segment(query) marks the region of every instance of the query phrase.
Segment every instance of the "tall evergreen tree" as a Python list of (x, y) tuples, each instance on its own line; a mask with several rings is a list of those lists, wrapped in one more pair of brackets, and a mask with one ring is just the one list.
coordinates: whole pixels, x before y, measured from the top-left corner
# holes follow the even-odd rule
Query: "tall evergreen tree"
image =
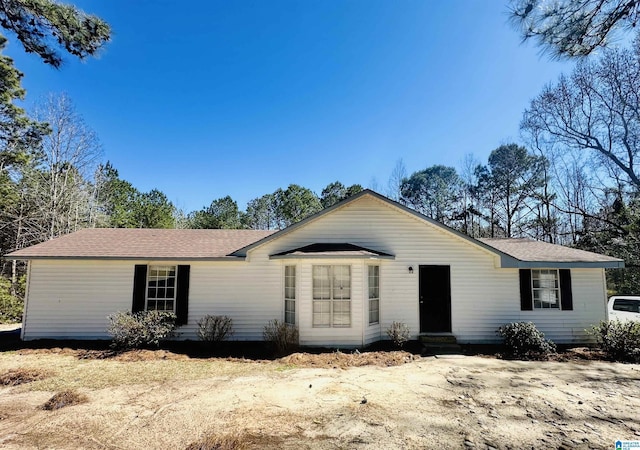
[(199, 229), (236, 229), (243, 228), (243, 214), (239, 209), (237, 203), (229, 196), (227, 196), (213, 201), (208, 207), (190, 214), (188, 218), (189, 227)]
[(459, 213), (459, 203), (461, 192), (462, 182), (454, 167), (436, 165), (413, 173), (409, 178), (405, 178), (401, 184), (401, 201), (429, 217), (449, 225)]
[(598, 48), (606, 46), (618, 30), (633, 30), (638, 25), (640, 18), (640, 0), (511, 0), (511, 19), (520, 30), (524, 39), (534, 39), (555, 57), (578, 57), (588, 55)]

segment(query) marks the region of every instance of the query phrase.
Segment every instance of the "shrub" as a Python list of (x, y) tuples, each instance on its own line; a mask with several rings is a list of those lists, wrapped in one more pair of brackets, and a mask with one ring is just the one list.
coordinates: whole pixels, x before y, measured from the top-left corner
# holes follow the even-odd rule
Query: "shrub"
[(24, 308), (24, 303), (23, 299), (24, 295), (24, 290), (26, 277), (24, 275), (18, 279), (15, 295), (12, 292), (11, 285), (11, 281), (1, 276), (0, 277), (0, 323), (14, 323), (21, 322)]
[(505, 352), (505, 356), (517, 359), (539, 359), (544, 358), (550, 354), (555, 353), (556, 349), (556, 345), (551, 340), (547, 340), (542, 332), (531, 322), (518, 322), (516, 323), (511, 323), (501, 326), (498, 330), (498, 334), (504, 338)]
[(264, 328), (263, 334), (264, 340), (273, 346), (275, 351), (279, 355), (283, 355), (291, 352), (297, 348), (299, 343), (299, 335), (297, 327), (274, 319), (267, 324)]
[(394, 321), (386, 331), (389, 337), (398, 348), (402, 348), (405, 342), (409, 341), (410, 333), (410, 329), (406, 324), (402, 322), (398, 322)]
[(151, 346), (159, 347), (161, 341), (174, 336), (176, 316), (174, 313), (159, 311), (144, 311), (133, 313), (120, 311), (108, 317), (110, 323), (107, 330), (112, 337), (114, 346), (118, 348), (130, 349)]
[(597, 326), (591, 327), (590, 334), (594, 336), (598, 345), (608, 358), (616, 361), (635, 362), (640, 362), (640, 322), (632, 321), (620, 322), (622, 321), (602, 321)]
[(227, 316), (211, 315), (206, 315), (197, 322), (198, 328), (197, 333), (200, 340), (213, 344), (222, 342), (233, 335), (233, 322), (231, 318)]

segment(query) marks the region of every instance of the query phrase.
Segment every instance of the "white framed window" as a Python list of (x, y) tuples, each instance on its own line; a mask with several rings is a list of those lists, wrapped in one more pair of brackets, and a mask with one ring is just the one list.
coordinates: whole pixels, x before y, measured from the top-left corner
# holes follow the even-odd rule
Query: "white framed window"
[(560, 309), (560, 286), (558, 270), (556, 269), (531, 269), (532, 293), (534, 309)]
[(314, 265), (312, 273), (313, 283), (313, 327), (351, 327), (351, 267), (347, 265)]
[(296, 293), (296, 266), (285, 266), (284, 279), (285, 323), (295, 325)]
[(171, 312), (175, 312), (176, 296), (176, 276), (177, 270), (176, 266), (166, 266), (154, 265), (148, 267), (146, 297), (146, 311), (154, 310)]
[(369, 323), (370, 325), (379, 323), (380, 282), (380, 266), (374, 265), (376, 266), (368, 266), (368, 289), (369, 311)]

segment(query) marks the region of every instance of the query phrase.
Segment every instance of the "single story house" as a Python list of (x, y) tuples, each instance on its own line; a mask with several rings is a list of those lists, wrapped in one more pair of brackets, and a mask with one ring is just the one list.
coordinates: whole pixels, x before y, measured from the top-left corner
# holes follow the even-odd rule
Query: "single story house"
[(459, 343), (484, 343), (497, 341), (496, 329), (507, 322), (532, 321), (550, 338), (559, 343), (575, 343), (589, 340), (584, 330), (607, 317), (605, 268), (623, 268), (621, 259), (527, 239), (473, 239), (372, 191), (366, 190), (281, 231), (237, 230), (122, 229), (86, 229), (8, 254), (9, 258), (29, 261), (22, 339), (107, 339), (107, 316), (117, 311), (153, 309), (176, 311), (182, 339), (196, 339), (197, 320), (208, 314), (232, 317), (236, 340), (261, 340), (264, 326), (274, 318), (298, 326), (301, 345), (358, 347), (386, 338), (386, 331), (394, 320), (408, 324), (413, 338), (430, 332), (454, 335)]

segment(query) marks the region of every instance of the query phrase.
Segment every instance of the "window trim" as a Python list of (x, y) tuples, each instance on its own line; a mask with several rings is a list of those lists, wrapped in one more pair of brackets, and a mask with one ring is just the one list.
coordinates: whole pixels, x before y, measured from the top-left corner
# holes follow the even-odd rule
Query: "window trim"
[[(350, 328), (353, 326), (352, 309), (352, 267), (348, 264), (318, 264), (312, 266), (311, 280), (312, 314), (312, 328)], [(348, 284), (349, 294), (348, 298), (334, 298), (334, 268), (339, 267), (348, 268)], [(315, 298), (315, 272), (317, 267), (328, 267), (329, 289), (329, 298)], [(348, 305), (348, 309), (349, 319), (348, 324), (334, 324), (335, 320), (336, 308), (337, 304)], [(329, 324), (320, 324), (316, 323), (316, 314), (329, 314)], [(329, 304), (329, 311), (316, 313), (316, 304)], [(344, 311), (338, 312), (344, 314)]]
[[(562, 289), (559, 269), (547, 268), (540, 268), (538, 269), (531, 269), (531, 288), (532, 310), (537, 311), (542, 311), (546, 310), (555, 311), (562, 311)], [(556, 306), (542, 307), (536, 307), (535, 292), (538, 291), (538, 292), (548, 290), (555, 291), (557, 300)], [(534, 288), (534, 273), (541, 273), (543, 272), (555, 274), (555, 280), (557, 287), (553, 288)], [(541, 300), (540, 304), (544, 304)], [(540, 280), (539, 276), (537, 279)]]
[[(295, 265), (285, 265), (283, 275), (283, 287), (284, 309), (284, 323), (295, 326), (297, 321), (296, 307), (297, 293), (297, 271)], [(287, 291), (289, 287), (293, 287), (293, 296), (289, 298)], [(287, 307), (288, 302), (293, 302), (293, 310), (288, 312)], [(293, 322), (290, 322), (287, 320), (287, 316), (293, 314)], [(293, 280), (293, 286), (288, 286), (287, 283), (287, 279)], [(287, 275), (287, 269), (293, 269), (293, 275)]]
[[(160, 310), (156, 309), (151, 309), (166, 312), (172, 312), (175, 314), (177, 310), (178, 292), (177, 282), (178, 280), (178, 265), (162, 265), (157, 264), (153, 265), (148, 265), (147, 270), (145, 288), (145, 298), (144, 311), (150, 311), (149, 306), (149, 302), (152, 301), (156, 302), (156, 307), (158, 302), (172, 301), (173, 306), (173, 310), (164, 309)], [(157, 298), (159, 297), (150, 298), (149, 293), (150, 286), (149, 284), (153, 276), (154, 268), (157, 274), (158, 268), (164, 268), (161, 270), (169, 269), (171, 268), (173, 272), (173, 276), (169, 277), (169, 276), (165, 279), (173, 278), (174, 282), (172, 287), (173, 291), (173, 297)], [(155, 275), (156, 279), (159, 276)]]
[[(371, 326), (380, 324), (380, 277), (380, 267), (379, 263), (374, 265), (367, 265), (367, 286), (368, 308), (368, 325)], [(377, 297), (371, 297), (371, 277), (370, 269), (377, 268), (377, 273), (375, 277), (377, 281)], [(376, 310), (377, 316), (377, 320), (372, 322), (371, 319), (371, 312)], [(377, 301), (377, 309), (373, 310), (371, 306), (372, 301)]]
[[(549, 310), (557, 310), (569, 312), (574, 310), (572, 273), (571, 269), (553, 268), (557, 270), (559, 277), (560, 299), (560, 308), (537, 308), (536, 310), (548, 309)], [(520, 311), (533, 311), (532, 271), (533, 269), (519, 269), (520, 304)], [(540, 268), (545, 270), (545, 267)]]

